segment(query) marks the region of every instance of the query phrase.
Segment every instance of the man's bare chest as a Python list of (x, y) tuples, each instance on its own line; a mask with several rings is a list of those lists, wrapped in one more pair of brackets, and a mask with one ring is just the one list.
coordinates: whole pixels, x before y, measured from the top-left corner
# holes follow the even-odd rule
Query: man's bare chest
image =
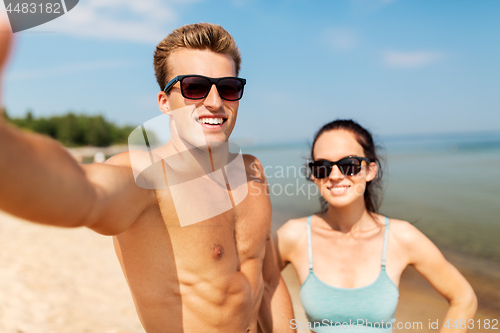
[(158, 204), (152, 207), (141, 216), (134, 226), (137, 230), (131, 232), (131, 238), (140, 237), (149, 239), (151, 247), (164, 247), (168, 244), (167, 248), (160, 249), (166, 254), (177, 257), (175, 259), (186, 258), (190, 264), (218, 263), (228, 261), (236, 261), (240, 263), (247, 260), (263, 257), (265, 246), (270, 236), (271, 220), (270, 204), (265, 199), (262, 203), (256, 198), (249, 198), (235, 207), (221, 214), (197, 223), (185, 226), (181, 226), (172, 202), (167, 193), (158, 193)]

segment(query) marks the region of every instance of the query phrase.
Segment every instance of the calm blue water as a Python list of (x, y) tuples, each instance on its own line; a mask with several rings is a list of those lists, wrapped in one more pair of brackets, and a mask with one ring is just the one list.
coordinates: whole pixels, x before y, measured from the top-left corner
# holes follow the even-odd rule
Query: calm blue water
[[(482, 133), (484, 134), (437, 135), (424, 137), (384, 138), (378, 141), (385, 148), (381, 152), (386, 159), (384, 176), (385, 182), (384, 198), (381, 209), (382, 214), (412, 222), (439, 246), (450, 248), (457, 251), (500, 261), (500, 133)], [(307, 142), (269, 146), (242, 147), (243, 152), (257, 156), (265, 167), (266, 175), (270, 185), (270, 193), (273, 206), (273, 229), (275, 230), (289, 219), (308, 215), (319, 210), (318, 192), (313, 183), (305, 181), (304, 168), (310, 150)]]

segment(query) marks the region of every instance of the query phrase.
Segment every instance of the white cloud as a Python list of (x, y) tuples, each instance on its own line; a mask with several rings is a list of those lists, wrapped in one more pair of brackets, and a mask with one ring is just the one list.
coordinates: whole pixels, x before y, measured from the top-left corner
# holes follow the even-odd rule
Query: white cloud
[(98, 61), (78, 63), (70, 64), (66, 64), (40, 69), (28, 70), (24, 70), (9, 72), (6, 77), (7, 81), (24, 80), (29, 80), (44, 79), (52, 77), (62, 76), (91, 71), (121, 68), (125, 67), (129, 67), (134, 64), (128, 60), (107, 60), (105, 61)]
[(324, 31), (322, 36), (324, 41), (328, 47), (334, 51), (348, 51), (354, 49), (359, 43), (359, 39), (357, 33), (347, 28), (332, 28)]
[(177, 20), (177, 15), (173, 9), (172, 3), (160, 0), (90, 0), (79, 2), (73, 9), (63, 16), (41, 26), (37, 29), (45, 31), (49, 30), (76, 36), (103, 39), (122, 40), (146, 43), (157, 43), (165, 37), (167, 33), (175, 27)]
[(389, 67), (398, 68), (411, 68), (422, 67), (438, 61), (444, 57), (444, 54), (440, 52), (422, 51), (411, 52), (391, 51), (387, 51), (382, 54), (384, 64)]

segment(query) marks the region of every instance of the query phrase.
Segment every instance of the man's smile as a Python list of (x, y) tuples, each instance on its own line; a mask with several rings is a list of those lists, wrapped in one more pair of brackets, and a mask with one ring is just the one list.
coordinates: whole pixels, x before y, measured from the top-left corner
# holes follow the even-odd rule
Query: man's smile
[(220, 128), (226, 122), (227, 118), (227, 117), (219, 115), (212, 115), (208, 116), (202, 116), (195, 120), (203, 126), (201, 127), (212, 128)]

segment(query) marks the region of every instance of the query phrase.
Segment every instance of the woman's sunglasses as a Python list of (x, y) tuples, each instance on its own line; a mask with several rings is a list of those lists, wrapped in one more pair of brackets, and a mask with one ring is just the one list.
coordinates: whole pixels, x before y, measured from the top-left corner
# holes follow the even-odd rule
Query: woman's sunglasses
[(369, 158), (354, 156), (348, 156), (334, 162), (326, 160), (319, 160), (308, 163), (311, 170), (311, 174), (317, 179), (321, 179), (329, 177), (333, 168), (336, 164), (342, 174), (348, 176), (352, 176), (356, 175), (361, 171), (362, 165), (362, 161), (365, 161), (368, 165), (370, 162)]
[(181, 93), (184, 98), (191, 99), (203, 99), (208, 95), (213, 84), (215, 84), (221, 98), (228, 101), (236, 101), (242, 98), (244, 85), (246, 84), (246, 80), (242, 78), (234, 77), (211, 78), (199, 75), (180, 75), (169, 81), (164, 90), (166, 93), (178, 82), (180, 82)]

